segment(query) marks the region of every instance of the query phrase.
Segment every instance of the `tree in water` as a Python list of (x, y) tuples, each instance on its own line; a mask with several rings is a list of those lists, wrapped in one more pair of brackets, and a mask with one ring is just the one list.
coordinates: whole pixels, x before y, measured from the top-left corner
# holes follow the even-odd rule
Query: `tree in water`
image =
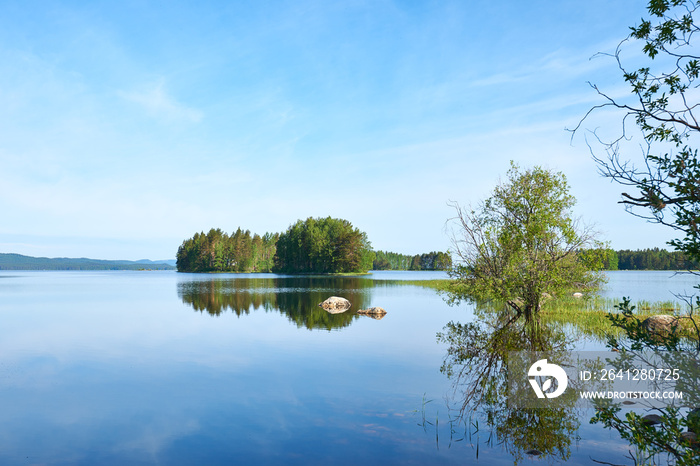
[(564, 175), (537, 167), (522, 171), (512, 162), (507, 181), (500, 183), (489, 198), (473, 209), (463, 208), (453, 203), (457, 216), (451, 220), (453, 253), (459, 259), (450, 275), (454, 280), (448, 291), (453, 300), (490, 301), (502, 302), (515, 311), (514, 319), (522, 317), (529, 322), (537, 315), (546, 296), (557, 296), (577, 291), (594, 292), (604, 280), (600, 271), (591, 270), (592, 262), (580, 260), (578, 250), (600, 246), (591, 227), (584, 226), (571, 215), (575, 200), (569, 193), (568, 184)]

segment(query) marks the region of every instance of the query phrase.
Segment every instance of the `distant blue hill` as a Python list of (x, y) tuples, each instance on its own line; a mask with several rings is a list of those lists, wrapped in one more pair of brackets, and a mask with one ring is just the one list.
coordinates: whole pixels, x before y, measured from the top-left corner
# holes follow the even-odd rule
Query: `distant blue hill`
[(171, 265), (174, 269), (176, 266), (176, 261), (175, 259), (167, 260), (157, 260), (153, 261), (148, 259), (140, 259), (142, 260), (134, 261), (135, 262), (141, 264), (166, 264)]
[(84, 258), (57, 258), (33, 257), (10, 253), (0, 253), (0, 270), (142, 270), (146, 269), (151, 270), (175, 270), (175, 260), (152, 261), (145, 259), (137, 261), (115, 260), (100, 260)]

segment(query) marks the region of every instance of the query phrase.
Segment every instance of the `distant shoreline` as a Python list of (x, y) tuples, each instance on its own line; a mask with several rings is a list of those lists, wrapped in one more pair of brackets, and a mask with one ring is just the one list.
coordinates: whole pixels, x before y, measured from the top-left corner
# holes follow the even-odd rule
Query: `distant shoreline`
[(119, 260), (103, 260), (84, 258), (56, 258), (36, 257), (10, 253), (0, 253), (0, 271), (6, 270), (13, 271), (29, 270), (46, 271), (56, 270), (75, 271), (83, 270), (87, 271), (94, 270), (175, 270), (175, 260), (150, 261), (146, 259), (137, 261)]

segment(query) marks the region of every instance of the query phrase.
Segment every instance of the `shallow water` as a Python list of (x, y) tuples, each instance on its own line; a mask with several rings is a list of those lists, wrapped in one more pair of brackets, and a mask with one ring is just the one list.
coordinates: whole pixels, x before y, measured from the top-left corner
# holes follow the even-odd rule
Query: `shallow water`
[[(173, 272), (0, 272), (0, 458), (1, 464), (234, 464), (461, 464), (478, 459), (481, 464), (512, 464), (517, 457), (529, 458), (483, 426), (476, 432), (450, 408), (460, 404), (460, 395), (440, 369), (447, 348), (435, 338), (449, 320), (465, 322), (475, 318), (468, 305), (450, 307), (431, 289), (399, 284), (396, 280), (441, 278), (443, 273), (380, 272), (362, 277), (288, 277), (265, 274), (231, 275), (178, 274)], [(571, 454), (543, 460), (588, 464), (591, 458), (621, 463), (628, 448), (609, 432), (587, 423), (592, 413), (581, 412), (574, 417), (581, 423), (566, 446)], [(665, 296), (666, 272), (612, 272), (609, 294), (616, 293), (619, 282), (627, 290), (644, 277), (644, 293), (661, 283), (656, 293)], [(316, 305), (331, 294), (349, 297), (354, 309), (338, 316), (327, 314)], [(389, 312), (383, 320), (356, 315), (352, 310), (379, 305)]]

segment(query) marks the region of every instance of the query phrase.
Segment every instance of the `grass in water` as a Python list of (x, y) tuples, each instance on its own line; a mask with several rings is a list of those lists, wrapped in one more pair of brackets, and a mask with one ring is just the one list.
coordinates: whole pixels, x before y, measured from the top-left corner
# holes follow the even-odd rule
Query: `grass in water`
[[(623, 299), (607, 298), (596, 296), (589, 298), (577, 298), (570, 296), (548, 301), (543, 306), (540, 313), (541, 319), (545, 322), (564, 326), (583, 335), (604, 338), (608, 335), (619, 335), (621, 330), (612, 326), (607, 318), (607, 313), (618, 313), (616, 307)], [(640, 300), (631, 304), (636, 306), (635, 315), (641, 319), (654, 315), (662, 314), (679, 315), (684, 308), (681, 303), (673, 301), (661, 301), (653, 302), (645, 300)], [(417, 286), (434, 289), (438, 291), (446, 291), (451, 279), (434, 279), (432, 280), (401, 280), (401, 284)]]
[[(616, 313), (620, 312), (614, 307), (623, 300), (596, 296), (588, 299), (567, 297), (549, 301), (543, 307), (540, 313), (540, 317), (545, 322), (568, 326), (573, 330), (576, 330), (585, 335), (603, 338), (607, 335), (617, 336), (621, 333), (620, 329), (612, 326), (607, 317), (609, 313)], [(656, 302), (644, 301), (633, 303), (636, 307), (634, 315), (643, 320), (648, 316), (663, 314), (678, 315), (683, 308), (681, 304), (673, 301), (660, 301)]]

